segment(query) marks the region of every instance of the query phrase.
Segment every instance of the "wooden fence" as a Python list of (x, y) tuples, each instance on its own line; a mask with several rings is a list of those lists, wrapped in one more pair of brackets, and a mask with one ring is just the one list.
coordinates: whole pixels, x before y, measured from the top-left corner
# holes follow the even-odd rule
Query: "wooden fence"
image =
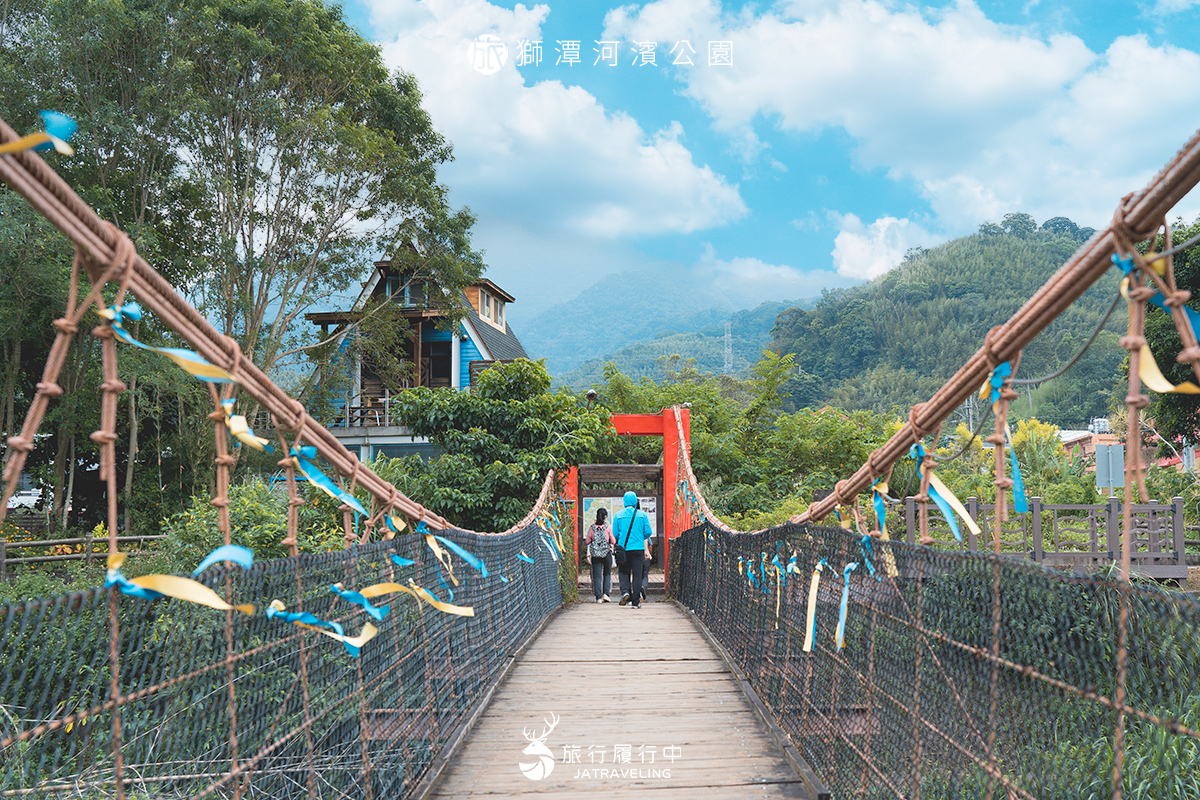
[[(1028, 514), (1011, 513), (1008, 523), (1000, 523), (1001, 550), (1009, 554), (1024, 553), (1035, 562), (1087, 571), (1111, 567), (1117, 560), (1120, 547), (1122, 504), (1113, 497), (1104, 504), (1046, 504), (1038, 497), (1031, 497)], [(1183, 497), (1175, 497), (1169, 505), (1153, 501), (1147, 504), (1133, 504), (1132, 511), (1136, 536), (1130, 562), (1134, 573), (1147, 578), (1187, 580), (1187, 568)], [(991, 549), (992, 529), (996, 522), (994, 504), (982, 503), (970, 496), (964, 505), (982, 531), (978, 538), (962, 525), (963, 547), (972, 552)], [(906, 540), (911, 544), (916, 542), (918, 511), (916, 502), (910, 496), (905, 503)], [(949, 526), (931, 505), (929, 518), (930, 534), (943, 540), (952, 538)]]
[[(108, 547), (108, 536), (95, 537), (89, 532), (85, 537), (65, 538), (51, 538), (53, 533), (44, 513), (28, 514), (9, 514), (5, 521), (5, 531), (0, 533), (0, 576), (7, 574), (11, 565), (20, 564), (32, 564), (76, 560), (83, 560), (89, 563), (95, 558), (103, 559)], [(138, 542), (140, 546), (165, 537), (162, 535), (136, 535), (116, 536), (118, 543)], [(50, 551), (31, 556), (27, 551), (41, 549)], [(14, 527), (19, 529), (18, 538), (10, 540)], [(42, 538), (26, 539), (25, 536), (37, 536), (42, 533)], [(9, 556), (14, 550), (19, 554), (14, 557)]]

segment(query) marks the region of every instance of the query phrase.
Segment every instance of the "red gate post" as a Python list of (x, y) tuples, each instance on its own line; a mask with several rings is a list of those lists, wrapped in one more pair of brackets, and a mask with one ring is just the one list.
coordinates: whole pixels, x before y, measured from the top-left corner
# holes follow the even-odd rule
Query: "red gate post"
[(690, 453), (690, 409), (680, 408), (684, 438), (681, 443), (675, 419), (675, 407), (663, 409), (659, 414), (613, 414), (609, 419), (618, 435), (651, 436), (662, 436), (664, 441), (663, 460), (663, 494), (661, 502), (668, 504), (663, 513), (664, 530), (660, 532), (664, 574), (666, 579), (669, 540), (680, 533), (674, 507), (674, 499), (680, 477), (678, 471), (680, 444)]

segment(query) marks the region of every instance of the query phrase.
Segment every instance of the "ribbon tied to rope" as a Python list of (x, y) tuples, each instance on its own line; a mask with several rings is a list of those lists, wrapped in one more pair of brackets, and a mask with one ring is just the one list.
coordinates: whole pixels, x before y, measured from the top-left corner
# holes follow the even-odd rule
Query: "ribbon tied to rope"
[(221, 401), (221, 406), (225, 416), (225, 424), (230, 433), (241, 443), (261, 452), (273, 453), (275, 451), (267, 439), (257, 436), (249, 426), (245, 415), (232, 414), (237, 400), (228, 398)]
[[(1028, 511), (1028, 505), (1018, 460), (1016, 456), (1011, 429), (1006, 420), (1004, 430), (1011, 458), (1012, 486), (1015, 513), (1024, 513)], [(981, 391), (980, 396), (988, 396), (994, 413), (999, 417), (998, 404), (1001, 398), (1001, 391), (1006, 380), (1012, 376), (1011, 361), (1005, 361), (993, 370), (989, 379)]]
[(212, 364), (194, 352), (179, 348), (149, 346), (135, 339), (124, 326), (125, 318), (135, 321), (141, 320), (142, 314), (140, 306), (135, 302), (130, 302), (118, 307), (104, 308), (97, 311), (98, 315), (107, 320), (116, 336), (126, 343), (144, 350), (165, 355), (180, 367), (197, 379), (212, 383), (226, 383), (237, 384), (238, 380), (227, 371)]
[(319, 633), (342, 643), (350, 655), (356, 658), (360, 656), (361, 648), (379, 632), (371, 623), (365, 623), (358, 637), (348, 637), (339, 622), (322, 620), (308, 612), (295, 613), (287, 612), (284, 604), (278, 600), (273, 600), (266, 609), (266, 615), (271, 619), (293, 624)]
[(836, 645), (838, 652), (843, 648), (845, 628), (848, 614), (849, 586), (850, 588), (849, 580), (851, 574), (859, 565), (856, 561), (846, 565), (843, 573), (844, 585), (840, 603), (839, 618), (836, 631)]
[(0, 155), (12, 154), (30, 149), (41, 152), (53, 149), (64, 155), (74, 155), (74, 150), (67, 142), (77, 130), (77, 124), (71, 118), (58, 112), (42, 110), (39, 114), (43, 120), (45, 130), (24, 136), (17, 140), (0, 145)]
[[(105, 588), (116, 588), (125, 595), (151, 601), (166, 597), (170, 597), (220, 610), (236, 610), (249, 616), (254, 614), (254, 604), (230, 605), (210, 588), (190, 578), (172, 575), (152, 574), (130, 579), (119, 572), (127, 557), (123, 552), (108, 555)], [(247, 549), (239, 546), (228, 545), (216, 549), (205, 558), (193, 574), (198, 575), (217, 561), (231, 561), (246, 569), (253, 565), (253, 553)]]
[(806, 614), (805, 633), (803, 652), (812, 652), (815, 630), (815, 615), (820, 579), (823, 568), (828, 566), (826, 559), (821, 559), (816, 565), (813, 571), (809, 591)]
[(369, 513), (355, 497), (332, 482), (312, 461), (317, 455), (315, 446), (303, 446), (298, 448), (292, 446), (290, 454), (296, 466), (309, 481), (331, 497), (345, 504), (359, 514), (365, 517), (370, 517)]
[(919, 472), (923, 478), (928, 473), (929, 481), (929, 494), (947, 521), (957, 541), (962, 542), (962, 535), (955, 518), (956, 513), (976, 536), (980, 535), (980, 530), (978, 526), (955, 496), (934, 472), (926, 470), (923, 462), (927, 452), (919, 441), (910, 448), (910, 457), (916, 460)]

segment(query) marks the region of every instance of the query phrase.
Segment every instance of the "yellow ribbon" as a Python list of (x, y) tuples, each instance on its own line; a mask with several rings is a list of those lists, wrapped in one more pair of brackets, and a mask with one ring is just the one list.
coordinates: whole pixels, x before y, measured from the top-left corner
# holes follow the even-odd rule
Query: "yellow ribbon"
[(362, 589), (358, 592), (368, 599), (396, 592), (405, 592), (420, 600), (424, 601), (434, 608), (445, 613), (462, 616), (471, 617), (475, 616), (474, 607), (459, 606), (441, 601), (423, 588), (417, 586), (411, 580), (408, 587), (392, 582), (388, 582), (372, 585)]
[(816, 606), (820, 577), (824, 561), (817, 564), (813, 572), (809, 593), (807, 607), (805, 634), (805, 639), (802, 652), (811, 652), (813, 645)]
[[(296, 621), (291, 624), (314, 631), (335, 640), (353, 647), (359, 650), (369, 641), (377, 635), (378, 629), (370, 623), (365, 623), (359, 635), (355, 637), (350, 637), (327, 628)], [(276, 599), (271, 602), (270, 608), (286, 613), (286, 608), (282, 602)]]
[[(885, 573), (890, 577), (894, 578), (898, 576), (898, 570), (893, 552), (890, 547), (881, 547), (884, 564)], [(890, 537), (887, 529), (885, 517), (881, 517), (877, 520), (880, 527), (880, 537), (882, 541), (890, 541)], [(888, 482), (881, 480), (877, 483), (876, 494), (888, 494)]]
[[(254, 604), (231, 605), (225, 601), (211, 589), (191, 579), (178, 576), (159, 574), (151, 574), (132, 579), (124, 579), (131, 583), (159, 594), (221, 610), (236, 610), (249, 616), (254, 615)], [(107, 563), (110, 578), (114, 578), (126, 559), (126, 553), (118, 553), (108, 556)]]
[(74, 155), (74, 149), (64, 141), (43, 131), (27, 135), (15, 141), (0, 146), (0, 155), (9, 154), (31, 149), (43, 143), (49, 142), (53, 144), (55, 150), (65, 155)]
[[(1148, 343), (1143, 343), (1140, 348), (1139, 377), (1144, 384), (1153, 391), (1160, 393), (1200, 394), (1200, 387), (1190, 381), (1186, 381), (1178, 385), (1174, 385), (1161, 373)], [(1129, 277), (1122, 280), (1120, 291), (1132, 309), (1133, 302), (1129, 294)], [(1156, 264), (1163, 264), (1163, 259), (1157, 259), (1149, 265), (1157, 271)], [(1131, 313), (1128, 334), (1133, 335)]]
[(255, 435), (248, 425), (245, 415), (231, 414), (236, 401), (231, 398), (220, 402), (225, 415), (225, 423), (230, 433), (242, 443), (256, 450), (269, 452), (273, 451), (268, 440)]
[(459, 583), (454, 573), (449, 552), (441, 547), (436, 540), (433, 534), (427, 532), (425, 536), (427, 544), (433, 552), (438, 560), (447, 570), (454, 585), (458, 587)]

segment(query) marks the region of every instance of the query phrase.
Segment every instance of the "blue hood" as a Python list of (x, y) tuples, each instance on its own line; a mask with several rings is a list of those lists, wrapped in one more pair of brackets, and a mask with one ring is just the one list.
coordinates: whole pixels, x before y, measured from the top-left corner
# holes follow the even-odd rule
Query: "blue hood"
[(634, 491), (627, 491), (624, 495), (624, 505), (627, 507), (632, 507), (637, 505), (638, 499)]

